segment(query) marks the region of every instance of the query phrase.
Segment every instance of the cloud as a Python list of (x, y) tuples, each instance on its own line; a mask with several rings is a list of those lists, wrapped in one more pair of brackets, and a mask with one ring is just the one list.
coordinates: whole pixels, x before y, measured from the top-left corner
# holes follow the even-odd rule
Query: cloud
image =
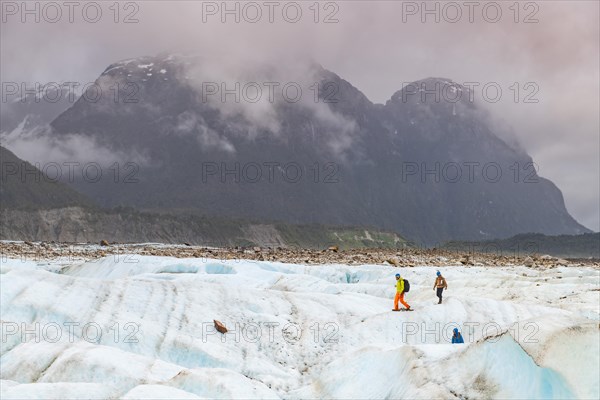
[(45, 165), (57, 164), (63, 167), (76, 162), (76, 169), (82, 169), (86, 166), (94, 163), (100, 165), (103, 169), (108, 168), (116, 163), (122, 166), (128, 163), (134, 163), (141, 167), (149, 163), (148, 156), (135, 150), (127, 151), (105, 147), (89, 136), (75, 133), (57, 136), (49, 125), (35, 125), (27, 128), (27, 117), (22, 123), (10, 132), (0, 132), (0, 138), (3, 146), (15, 153), (18, 157), (39, 167), (43, 170)]
[(221, 116), (232, 124), (231, 117), (239, 117), (242, 121), (234, 124), (233, 130), (242, 133), (245, 138), (252, 140), (264, 133), (278, 138), (284, 119), (284, 109), (291, 107), (301, 108), (311, 118), (311, 129), (318, 125), (320, 134), (325, 135), (324, 142), (332, 156), (341, 161), (347, 156), (347, 152), (351, 149), (358, 132), (358, 126), (353, 119), (332, 110), (328, 103), (321, 100), (315, 101), (315, 86), (324, 78), (321, 67), (305, 59), (300, 60), (284, 58), (266, 65), (265, 60), (245, 59), (240, 68), (240, 59), (234, 58), (233, 63), (219, 59), (200, 57), (181, 72), (180, 81), (189, 83), (198, 92), (198, 101), (218, 110)]
[(207, 125), (201, 115), (188, 111), (186, 111), (177, 116), (176, 125), (173, 131), (176, 135), (183, 136), (190, 136), (196, 138), (201, 147), (208, 150), (213, 149), (221, 150), (230, 153), (235, 153), (235, 148), (231, 142), (207, 126)]

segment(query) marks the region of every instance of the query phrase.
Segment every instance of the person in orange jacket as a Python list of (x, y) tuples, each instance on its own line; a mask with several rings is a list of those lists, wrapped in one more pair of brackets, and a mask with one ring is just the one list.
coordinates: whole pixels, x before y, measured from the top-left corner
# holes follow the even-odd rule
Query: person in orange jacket
[(434, 285), (433, 290), (437, 290), (436, 294), (439, 299), (438, 304), (442, 304), (442, 294), (444, 289), (447, 289), (447, 284), (445, 278), (441, 275), (440, 271), (437, 271), (436, 275), (437, 275)]
[(394, 301), (394, 311), (399, 311), (398, 304), (399, 301), (406, 309), (407, 310), (411, 310), (410, 305), (405, 302), (404, 299), (404, 281), (399, 273), (395, 275), (396, 279), (396, 293)]

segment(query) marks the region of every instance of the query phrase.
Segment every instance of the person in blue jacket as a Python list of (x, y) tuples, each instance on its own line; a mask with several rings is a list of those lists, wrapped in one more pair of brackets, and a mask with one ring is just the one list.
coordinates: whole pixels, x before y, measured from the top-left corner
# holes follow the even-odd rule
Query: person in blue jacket
[(454, 328), (453, 333), (452, 340), (452, 344), (457, 344), (464, 343), (463, 337), (462, 336), (458, 330), (458, 328)]

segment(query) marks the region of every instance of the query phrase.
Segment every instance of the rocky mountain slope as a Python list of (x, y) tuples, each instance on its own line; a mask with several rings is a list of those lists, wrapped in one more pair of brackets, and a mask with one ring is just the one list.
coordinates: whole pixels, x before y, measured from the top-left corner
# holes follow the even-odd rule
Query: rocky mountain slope
[(296, 247), (322, 249), (331, 246), (342, 248), (370, 247), (383, 248), (395, 248), (407, 246), (407, 241), (395, 233), (369, 228), (336, 227), (319, 225), (297, 225), (281, 223), (260, 223), (230, 218), (208, 217), (192, 213), (176, 213), (138, 212), (130, 208), (118, 207), (111, 209), (103, 209), (96, 206), (86, 197), (75, 191), (71, 187), (48, 176), (34, 166), (20, 159), (7, 149), (0, 147), (0, 163), (2, 174), (0, 185), (0, 240), (50, 241), (73, 243), (99, 242), (103, 240), (119, 243), (184, 243), (218, 247), (235, 246)]
[(540, 254), (566, 258), (589, 258), (600, 259), (600, 233), (588, 233), (580, 235), (567, 235), (549, 236), (541, 234), (521, 234), (507, 239), (476, 242), (466, 242), (454, 241), (446, 243), (443, 248), (453, 251), (461, 251), (482, 252), (492, 254), (504, 254), (525, 255)]
[(375, 248), (401, 248), (412, 245), (395, 233), (371, 229), (347, 227), (331, 227), (320, 225), (299, 225), (279, 223), (258, 223), (242, 220), (184, 214), (176, 215), (137, 212), (132, 210), (122, 209), (104, 210), (93, 208), (70, 207), (35, 211), (29, 210), (0, 209), (0, 220), (2, 224), (0, 231), (0, 240), (51, 241), (73, 243), (98, 243), (104, 240), (113, 243), (184, 243), (214, 247), (249, 246), (324, 249), (333, 246), (344, 248), (370, 247)]
[(0, 145), (0, 196), (2, 209), (27, 209), (31, 210), (56, 208), (72, 206), (91, 206), (91, 201), (54, 177), (50, 177), (29, 163), (20, 159), (13, 153)]

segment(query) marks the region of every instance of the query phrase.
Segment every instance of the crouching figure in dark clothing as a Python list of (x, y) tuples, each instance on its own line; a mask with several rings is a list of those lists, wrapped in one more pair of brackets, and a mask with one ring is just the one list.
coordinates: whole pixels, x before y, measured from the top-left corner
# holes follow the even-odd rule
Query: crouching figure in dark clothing
[(455, 329), (454, 327), (452, 339), (452, 344), (456, 344), (465, 343), (461, 334), (456, 327)]

